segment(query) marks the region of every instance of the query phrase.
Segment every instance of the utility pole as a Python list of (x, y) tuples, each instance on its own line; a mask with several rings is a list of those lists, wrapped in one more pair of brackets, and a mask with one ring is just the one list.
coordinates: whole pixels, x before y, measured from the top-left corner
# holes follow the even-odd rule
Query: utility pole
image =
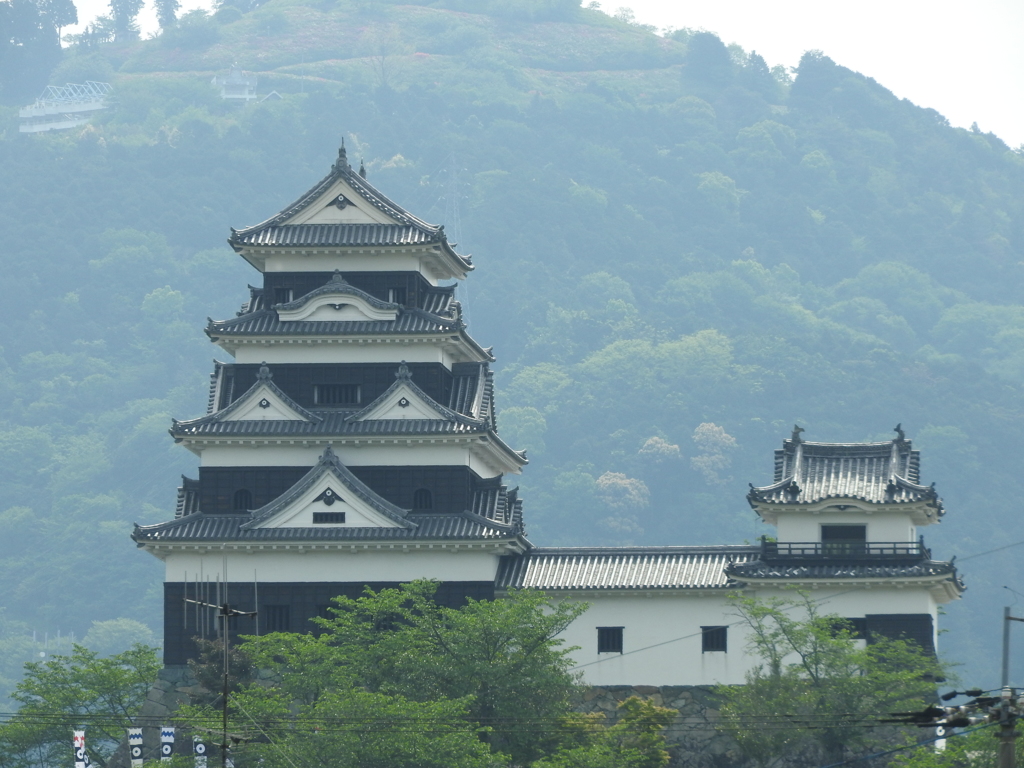
[(1014, 706), (1014, 691), (1009, 686), (1010, 634), (1010, 621), (1024, 622), (1024, 618), (1012, 616), (1008, 605), (1004, 610), (1003, 621), (1001, 693), (999, 709), (999, 737), (998, 768), (1015, 768), (1015, 741), (1018, 736), (1015, 730), (1016, 723), (1018, 716), (1018, 707)]
[(223, 662), (222, 718), (222, 738), (220, 746), (221, 758), (221, 768), (227, 768), (229, 744), (228, 727), (229, 666), (229, 618), (236, 616), (257, 616), (258, 612), (243, 612), (231, 608), (227, 602), (220, 605), (216, 605), (196, 600), (191, 600), (186, 598), (186, 602), (194, 603), (200, 606), (217, 610), (222, 622)]

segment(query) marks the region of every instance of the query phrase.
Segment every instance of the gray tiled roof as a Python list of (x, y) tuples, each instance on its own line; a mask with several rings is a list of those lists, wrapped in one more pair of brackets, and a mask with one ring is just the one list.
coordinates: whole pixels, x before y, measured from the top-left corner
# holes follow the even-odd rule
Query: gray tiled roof
[(401, 305), (381, 300), (367, 292), (347, 282), (340, 271), (336, 270), (330, 280), (323, 285), (290, 302), (277, 305), (273, 308), (280, 310), (296, 310), (307, 304), (313, 299), (323, 295), (349, 295), (361, 298), (372, 306), (381, 309), (400, 310)]
[(440, 241), (441, 235), (407, 225), (375, 224), (305, 224), (299, 225), (270, 226), (246, 234), (238, 233), (233, 241), (242, 245), (286, 246), (310, 246), (333, 245), (362, 246), (374, 245), (381, 246), (426, 244)]
[(410, 513), (408, 521), (415, 524), (414, 528), (381, 528), (333, 526), (244, 529), (243, 524), (251, 520), (250, 516), (210, 514), (198, 513), (157, 525), (136, 526), (131, 538), (140, 544), (164, 542), (219, 541), (233, 542), (302, 541), (394, 541), (514, 539), (521, 535), (511, 526), (504, 526), (469, 513), (451, 514)]
[(176, 437), (208, 435), (295, 436), (400, 435), (404, 436), (427, 435), (458, 435), (487, 434), (487, 427), (484, 423), (458, 422), (436, 419), (388, 419), (353, 422), (347, 421), (347, 416), (351, 413), (318, 411), (321, 420), (315, 423), (289, 420), (259, 420), (211, 421), (206, 417), (188, 422), (174, 422), (171, 433)]
[(910, 440), (847, 444), (807, 442), (789, 439), (775, 455), (775, 482), (770, 486), (752, 487), (747, 497), (751, 503), (808, 504), (834, 498), (856, 499), (874, 503), (891, 503), (933, 502), (942, 514), (941, 503), (933, 487), (919, 485), (919, 452), (912, 450)]
[(736, 585), (726, 574), (725, 568), (732, 562), (747, 562), (757, 557), (760, 549), (748, 546), (708, 546), (704, 547), (620, 547), (598, 548), (536, 548), (523, 555), (502, 557), (495, 586), (500, 589), (514, 588), (620, 590), (655, 589), (703, 589), (732, 587)]
[(241, 525), (244, 530), (256, 529), (260, 523), (270, 519), (296, 501), (324, 476), (329, 475), (337, 481), (345, 491), (359, 498), (377, 512), (404, 528), (410, 529), (416, 527), (407, 520), (407, 511), (400, 508), (380, 496), (354, 475), (338, 458), (330, 446), (323, 453), (315, 466), (286, 492), (269, 503), (251, 512), (251, 519)]
[(442, 317), (417, 309), (402, 309), (395, 320), (365, 321), (281, 321), (273, 309), (264, 309), (222, 321), (210, 321), (205, 332), (213, 338), (223, 336), (246, 335), (269, 336), (312, 336), (331, 335), (336, 336), (378, 334), (431, 334), (454, 333), (462, 330), (464, 326), (460, 321)]
[[(470, 259), (456, 253), (447, 240), (443, 227), (426, 223), (386, 197), (348, 164), (346, 153), (342, 147), (337, 161), (332, 167), (330, 173), (296, 201), (271, 218), (254, 226), (232, 231), (230, 242), (237, 250), (245, 246), (330, 245), (404, 245), (407, 238), (412, 243), (438, 243), (446, 254), (460, 263), (463, 269), (473, 269)], [(351, 189), (374, 207), (399, 223), (399, 225), (283, 225), (286, 221), (307, 208), (323, 196), (339, 180), (344, 181)]]
[(808, 564), (804, 563), (766, 562), (758, 560), (750, 562), (732, 564), (726, 569), (729, 575), (739, 581), (763, 579), (782, 579), (805, 580), (823, 579), (908, 578), (950, 575), (962, 586), (952, 562), (928, 560), (912, 563), (852, 562)]

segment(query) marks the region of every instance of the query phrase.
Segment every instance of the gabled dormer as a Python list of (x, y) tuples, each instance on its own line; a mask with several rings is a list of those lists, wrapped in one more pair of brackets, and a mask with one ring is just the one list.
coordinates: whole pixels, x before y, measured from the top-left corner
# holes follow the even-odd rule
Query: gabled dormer
[(244, 393), (227, 407), (209, 414), (201, 418), (188, 421), (173, 420), (171, 434), (176, 436), (190, 432), (201, 426), (222, 422), (271, 421), (303, 422), (311, 424), (321, 423), (322, 417), (304, 408), (296, 402), (273, 382), (273, 376), (265, 362), (260, 368), (254, 384)]
[(232, 232), (229, 244), (261, 272), (312, 272), (339, 269), (346, 271), (418, 271), (435, 284), (440, 280), (463, 279), (473, 267), (470, 258), (457, 253), (447, 239), (443, 226), (431, 225), (416, 217), (386, 197), (366, 180), (365, 169), (361, 166), (357, 173), (349, 164), (343, 144), (336, 162), (327, 176), (296, 201), (271, 218), (257, 225)]
[(396, 321), (401, 306), (396, 303), (383, 301), (349, 284), (343, 277), (340, 271), (336, 271), (329, 282), (309, 293), (291, 302), (274, 305), (280, 322), (315, 322), (319, 321), (338, 322), (351, 322)]
[(399, 528), (412, 529), (417, 526), (406, 519), (407, 511), (392, 504), (371, 490), (344, 466), (329, 446), (313, 468), (290, 489), (272, 502), (252, 512), (251, 520), (241, 525), (242, 530), (286, 528), (317, 528), (323, 526), (340, 526), (364, 528)]
[(422, 389), (413, 382), (411, 372), (405, 361), (402, 361), (396, 374), (396, 381), (376, 399), (361, 410), (348, 417), (348, 422), (357, 422), (387, 420), (440, 420), (469, 425), (477, 425), (485, 430), (489, 425), (482, 419), (476, 419), (447, 407), (430, 398)]
[(792, 435), (775, 454), (775, 478), (771, 485), (751, 488), (747, 498), (752, 507), (764, 521), (777, 527), (778, 542), (917, 542), (916, 527), (937, 523), (944, 513), (942, 503), (933, 486), (920, 485), (920, 456), (898, 426), (895, 440), (875, 443), (818, 443), (803, 441), (801, 427), (795, 427)]

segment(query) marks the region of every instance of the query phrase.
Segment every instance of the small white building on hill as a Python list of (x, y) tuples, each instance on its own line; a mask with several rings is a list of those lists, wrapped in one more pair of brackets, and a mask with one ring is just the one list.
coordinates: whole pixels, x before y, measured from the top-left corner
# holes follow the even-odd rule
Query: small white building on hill
[(200, 459), (197, 478), (183, 478), (175, 519), (134, 529), (137, 545), (164, 561), (165, 664), (178, 667), (197, 654), (196, 639), (216, 636), (219, 623), (193, 600), (258, 611), (258, 618), (239, 617), (229, 628), (232, 635), (315, 630), (309, 619), (326, 614), (331, 598), (427, 577), (439, 581), (438, 602), (448, 605), (498, 597), (512, 588), (540, 588), (560, 599), (587, 600), (591, 608), (565, 633), (588, 683), (603, 685), (688, 685), (741, 682), (748, 667), (743, 630), (726, 601), (731, 592), (774, 596), (793, 585), (812, 590), (823, 611), (849, 618), (863, 637), (904, 636), (935, 648), (937, 606), (960, 596), (963, 587), (951, 562), (933, 561), (916, 530), (939, 521), (944, 509), (933, 487), (920, 485), (918, 453), (898, 429), (896, 439), (884, 443), (828, 444), (805, 442), (797, 429), (776, 453), (773, 483), (751, 489), (747, 501), (779, 534), (758, 546), (542, 548), (527, 539), (522, 501), (503, 476), (520, 473), (527, 459), (500, 439), (495, 414), (491, 351), (469, 336), (451, 281), (465, 279), (474, 266), (447, 241), (443, 228), (425, 223), (387, 198), (349, 165), (343, 146), (330, 173), (297, 201), (261, 224), (232, 232), (231, 244), (263, 277), (235, 317), (209, 323), (206, 334), (234, 359), (214, 366), (206, 415), (172, 424), (171, 436)]

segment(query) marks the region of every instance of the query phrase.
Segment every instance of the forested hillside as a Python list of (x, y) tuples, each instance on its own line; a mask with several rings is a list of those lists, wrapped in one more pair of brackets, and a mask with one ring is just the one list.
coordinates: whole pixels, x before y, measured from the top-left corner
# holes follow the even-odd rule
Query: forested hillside
[[(771, 480), (772, 451), (798, 422), (809, 440), (887, 440), (898, 421), (922, 451), (925, 482), (935, 481), (949, 511), (943, 525), (923, 531), (937, 558), (959, 555), (969, 592), (947, 610), (944, 650), (972, 686), (994, 687), (999, 611), (1023, 548), (966, 558), (1019, 540), (1024, 400), (1024, 155), (993, 136), (953, 128), (935, 111), (896, 99), (884, 86), (811, 52), (791, 75), (704, 32), (663, 35), (592, 10), (550, 0), (402, 5), (364, 0), (272, 0), (252, 10), (223, 7), (213, 18), (191, 13), (157, 39), (71, 48), (50, 82), (111, 81), (117, 103), (87, 127), (50, 135), (19, 135), (15, 108), (0, 111), (0, 224), (6, 311), (0, 314), (3, 484), (0, 560), (6, 676), (31, 652), (31, 631), (85, 634), (93, 621), (129, 617), (159, 626), (162, 568), (129, 541), (130, 525), (171, 517), (177, 477), (197, 463), (165, 434), (170, 420), (201, 413), (214, 349), (202, 333), (204, 317), (232, 315), (258, 277), (223, 243), (229, 231), (272, 215), (325, 174), (342, 138), (378, 188), (426, 219), (444, 222), (478, 268), (460, 291), (472, 334), (499, 357), (499, 430), (532, 460), (522, 479), (529, 535), (536, 544), (731, 543), (769, 534), (744, 502), (747, 485)], [(209, 81), (233, 63), (259, 75), (259, 93), (282, 96), (243, 106), (224, 103)]]

